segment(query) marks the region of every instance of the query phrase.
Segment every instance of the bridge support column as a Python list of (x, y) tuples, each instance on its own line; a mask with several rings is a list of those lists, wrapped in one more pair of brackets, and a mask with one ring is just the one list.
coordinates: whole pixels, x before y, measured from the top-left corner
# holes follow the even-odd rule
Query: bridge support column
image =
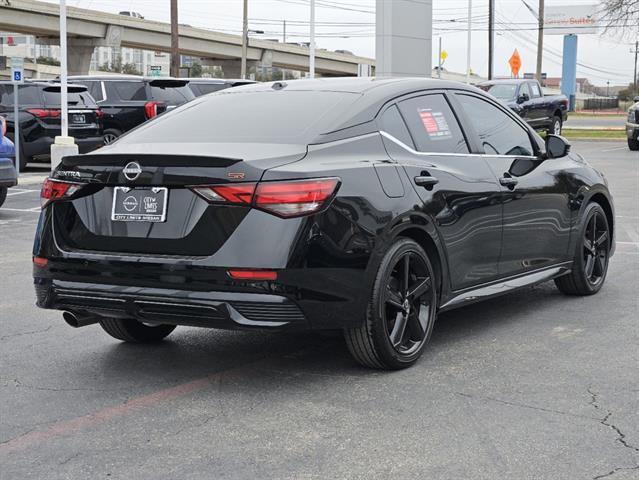
[(67, 63), (68, 75), (85, 75), (89, 73), (91, 59), (96, 45), (92, 42), (88, 42), (77, 39), (68, 39), (67, 48)]
[(432, 73), (432, 6), (433, 0), (376, 0), (376, 76), (407, 76), (430, 77)]

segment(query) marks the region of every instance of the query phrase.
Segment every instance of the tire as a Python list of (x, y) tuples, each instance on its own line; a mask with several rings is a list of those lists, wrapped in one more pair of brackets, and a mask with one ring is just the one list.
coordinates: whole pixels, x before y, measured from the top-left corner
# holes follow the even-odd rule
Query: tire
[(547, 131), (548, 134), (559, 135), (561, 135), (563, 124), (561, 117), (557, 116), (552, 117), (552, 122), (550, 126)]
[(0, 187), (0, 206), (1, 208), (6, 199), (7, 195), (8, 188), (4, 187)]
[(122, 131), (112, 128), (110, 128), (103, 131), (103, 137), (104, 145), (107, 145), (114, 142), (118, 137), (122, 135)]
[[(583, 296), (596, 294), (603, 286), (607, 273), (609, 263), (610, 241), (611, 235), (606, 215), (602, 207), (596, 203), (590, 203), (586, 208), (584, 213), (574, 257), (572, 271), (568, 274), (555, 279), (556, 286), (563, 293), (569, 295), (578, 295)], [(593, 245), (592, 238), (596, 239)]]
[(104, 331), (114, 338), (131, 343), (155, 343), (161, 341), (177, 327), (173, 325), (167, 325), (149, 326), (132, 319), (103, 318), (99, 322)]
[(628, 145), (630, 150), (635, 151), (639, 150), (639, 140), (637, 140), (629, 138), (628, 141)]
[(411, 366), (420, 358), (431, 335), (437, 312), (437, 281), (431, 261), (419, 244), (409, 239), (399, 239), (390, 248), (382, 260), (377, 272), (366, 314), (366, 320), (361, 327), (344, 330), (344, 335), (349, 350), (355, 360), (365, 367), (388, 370), (396, 370)]

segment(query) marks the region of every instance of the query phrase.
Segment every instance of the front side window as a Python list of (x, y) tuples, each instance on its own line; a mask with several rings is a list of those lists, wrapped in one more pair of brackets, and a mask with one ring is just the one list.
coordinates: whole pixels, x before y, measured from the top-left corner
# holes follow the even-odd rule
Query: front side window
[(477, 133), (481, 144), (486, 154), (522, 156), (535, 156), (529, 133), (507, 114), (487, 101), (474, 96), (463, 94), (456, 95), (467, 116)]
[(439, 94), (433, 94), (407, 99), (398, 104), (403, 117), (406, 122), (417, 149), (421, 152), (446, 153), (470, 153), (460, 127), (455, 116), (443, 95)]

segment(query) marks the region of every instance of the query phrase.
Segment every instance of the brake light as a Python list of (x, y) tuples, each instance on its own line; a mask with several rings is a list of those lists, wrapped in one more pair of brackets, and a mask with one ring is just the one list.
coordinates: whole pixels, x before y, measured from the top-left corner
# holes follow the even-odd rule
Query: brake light
[(48, 259), (41, 257), (34, 256), (32, 257), (33, 263), (34, 265), (40, 268), (41, 268), (45, 267), (48, 263)]
[(44, 119), (45, 118), (59, 118), (61, 115), (61, 110), (57, 109), (27, 109), (26, 111), (31, 114), (38, 118)]
[(241, 205), (250, 205), (278, 216), (287, 218), (311, 214), (321, 210), (335, 194), (340, 183), (339, 178), (322, 178), (288, 181), (275, 181), (255, 183), (243, 183), (220, 185), (190, 187), (190, 189), (210, 203), (227, 203)]
[(254, 270), (236, 269), (232, 269), (227, 272), (229, 276), (233, 279), (237, 280), (254, 281), (263, 281), (268, 280), (273, 281), (277, 279), (277, 272), (270, 270)]
[(146, 119), (150, 119), (156, 117), (158, 114), (158, 107), (164, 106), (164, 102), (150, 101), (146, 102), (144, 106), (145, 114)]
[(78, 192), (85, 184), (79, 183), (55, 180), (48, 177), (42, 185), (41, 194), (41, 205), (43, 209), (47, 204), (51, 202), (68, 198)]
[(340, 182), (338, 178), (324, 178), (320, 179), (259, 183), (255, 193), (254, 203), (256, 207), (270, 212), (281, 217), (294, 217), (314, 213), (322, 209), (335, 193)]

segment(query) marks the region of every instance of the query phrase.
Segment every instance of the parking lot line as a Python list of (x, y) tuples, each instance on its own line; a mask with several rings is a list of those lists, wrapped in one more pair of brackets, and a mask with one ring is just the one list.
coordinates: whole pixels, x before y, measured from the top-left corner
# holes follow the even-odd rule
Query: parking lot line
[[(38, 192), (38, 190), (28, 189), (11, 189), (8, 194), (7, 192), (7, 197), (23, 194), (25, 193)], [(16, 191), (16, 190), (20, 190), (21, 191)]]
[(29, 209), (25, 209), (7, 208), (3, 207), (2, 210), (5, 211), (23, 212), (38, 213), (41, 211), (41, 207), (36, 207)]

